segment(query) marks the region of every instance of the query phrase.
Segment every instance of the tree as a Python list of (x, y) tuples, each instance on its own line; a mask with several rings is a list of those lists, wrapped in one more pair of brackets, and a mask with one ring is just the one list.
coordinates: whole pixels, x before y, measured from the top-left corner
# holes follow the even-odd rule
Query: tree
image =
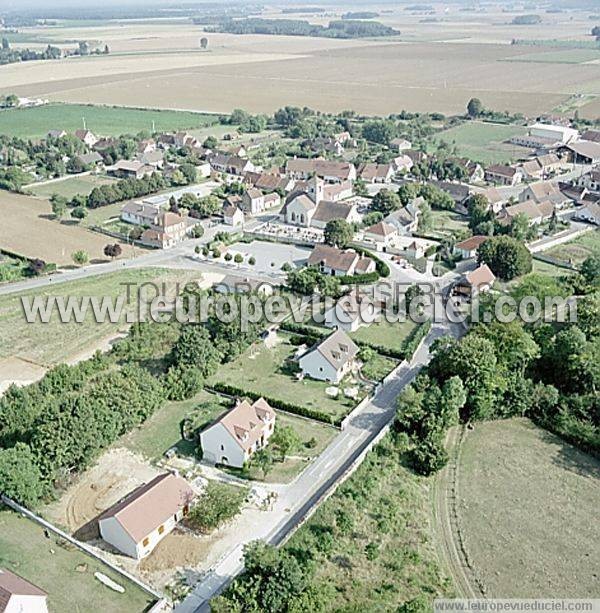
[(218, 142), (215, 136), (208, 136), (204, 141), (202, 146), (208, 149), (214, 149), (218, 147)]
[(103, 52), (106, 56), (107, 55), (111, 52), (110, 51), (108, 44), (105, 44)]
[(259, 469), (263, 473), (263, 480), (273, 468), (273, 456), (268, 448), (262, 448), (255, 452), (251, 459), (251, 464)]
[(86, 251), (82, 250), (77, 250), (79, 251), (75, 251), (72, 255), (72, 258), (75, 264), (81, 266), (85, 265), (88, 261), (89, 257)]
[(487, 240), (478, 248), (478, 262), (487, 264), (495, 275), (504, 280), (510, 280), (530, 272), (532, 268), (532, 256), (525, 244), (513, 237), (509, 236), (496, 236)]
[(5, 50), (5, 51), (10, 49), (10, 45), (9, 40), (5, 37), (3, 37), (2, 40), (2, 49)]
[(327, 223), (324, 230), (324, 240), (326, 244), (337, 247), (341, 249), (345, 249), (353, 239), (354, 235), (353, 226), (343, 219), (335, 219), (328, 222)]
[(193, 527), (204, 533), (209, 533), (234, 517), (241, 511), (242, 505), (247, 495), (247, 489), (214, 481), (209, 481), (197, 504), (193, 506), (187, 519)]
[(239, 265), (239, 264), (243, 263), (243, 258), (242, 254), (238, 253), (236, 253), (234, 257), (234, 262)]
[(66, 211), (67, 203), (67, 199), (57, 194), (53, 194), (50, 199), (52, 210), (54, 217), (58, 220), (62, 219)]
[(388, 120), (373, 120), (365, 123), (362, 129), (362, 136), (368, 141), (385, 145), (389, 145), (389, 142), (396, 136), (397, 132), (395, 124)]
[(484, 108), (482, 103), (480, 99), (476, 98), (471, 98), (467, 105), (467, 113), (470, 118), (475, 118), (480, 116), (484, 113)]
[(107, 244), (104, 249), (104, 255), (113, 259), (121, 255), (122, 251), (121, 246), (117, 243), (113, 244)]
[(474, 232), (479, 233), (479, 230), (482, 224), (493, 220), (493, 215), (490, 209), (490, 204), (488, 198), (482, 194), (474, 194), (469, 199), (467, 204), (469, 216), (469, 228)]
[(87, 215), (87, 210), (85, 207), (79, 206), (81, 207), (75, 207), (71, 212), (71, 217), (74, 219), (80, 220), (84, 219)]
[(41, 274), (45, 271), (46, 267), (46, 262), (40, 259), (35, 258), (29, 261), (28, 271), (33, 275), (37, 276)]
[(252, 266), (254, 266), (256, 264), (256, 260), (254, 256), (251, 256), (248, 261), (248, 264)]
[(587, 257), (582, 264), (580, 271), (586, 282), (587, 283), (592, 286), (596, 286), (600, 285), (600, 255), (594, 254)]
[(30, 447), (20, 442), (13, 447), (0, 450), (0, 491), (10, 498), (27, 507), (34, 507), (42, 495), (44, 490), (40, 471)]
[(280, 426), (278, 425), (270, 439), (270, 444), (277, 448), (281, 455), (283, 461), (290, 452), (295, 451), (300, 448), (301, 440), (295, 430), (290, 426)]
[(373, 197), (371, 210), (380, 212), (385, 216), (401, 207), (400, 197), (396, 193), (386, 189), (382, 189)]
[(195, 324), (187, 324), (182, 327), (180, 335), (172, 350), (172, 362), (179, 365), (192, 366), (198, 368), (202, 376), (206, 378), (215, 373), (220, 362), (220, 356), (217, 348), (212, 340), (208, 331), (204, 326)]
[(209, 44), (208, 38), (204, 37), (203, 36), (200, 40), (200, 47), (205, 50), (208, 48), (208, 44)]
[(530, 229), (529, 220), (527, 216), (523, 213), (518, 213), (511, 221), (509, 232), (512, 237), (520, 241), (525, 241), (530, 233)]

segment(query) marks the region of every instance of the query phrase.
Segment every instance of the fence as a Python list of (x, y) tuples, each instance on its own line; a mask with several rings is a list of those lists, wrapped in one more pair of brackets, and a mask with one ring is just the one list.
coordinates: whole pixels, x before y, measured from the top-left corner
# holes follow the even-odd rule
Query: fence
[(0, 495), (0, 499), (2, 503), (60, 537), (116, 572), (159, 600), (159, 601), (152, 610), (162, 610), (155, 607), (159, 604), (164, 607), (165, 599), (160, 593), (131, 574), (98, 554), (93, 548), (79, 541), (19, 504), (4, 495)]

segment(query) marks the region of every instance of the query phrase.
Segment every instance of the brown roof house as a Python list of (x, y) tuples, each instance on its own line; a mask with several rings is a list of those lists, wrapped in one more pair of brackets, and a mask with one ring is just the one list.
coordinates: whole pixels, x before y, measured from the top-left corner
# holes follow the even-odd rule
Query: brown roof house
[(75, 137), (81, 141), (89, 147), (93, 147), (97, 143), (99, 139), (94, 133), (89, 130), (85, 129), (75, 130)]
[(525, 215), (529, 222), (529, 225), (539, 224), (551, 218), (555, 210), (555, 205), (549, 201), (537, 202), (533, 200), (527, 200), (510, 206), (504, 207), (497, 216), (498, 222), (504, 225), (510, 225), (517, 215)]
[(47, 600), (47, 593), (43, 590), (16, 574), (6, 569), (0, 568), (0, 613), (48, 613)]
[(329, 336), (316, 344), (300, 357), (298, 362), (303, 374), (314, 379), (339, 383), (353, 368), (358, 351), (358, 347), (343, 330), (338, 329)]
[(485, 169), (485, 180), (493, 184), (509, 186), (513, 186), (521, 182), (523, 177), (522, 171), (513, 167), (505, 165), (492, 165)]
[(485, 264), (481, 264), (478, 268), (465, 274), (454, 286), (454, 293), (466, 297), (471, 297), (477, 294), (486, 292), (490, 290), (496, 278), (490, 268)]
[(341, 250), (335, 247), (322, 244), (315, 246), (308, 259), (308, 265), (318, 267), (321, 272), (334, 276), (345, 276), (368, 273), (375, 271), (375, 263), (372, 258), (360, 256), (358, 253), (352, 250)]
[(469, 259), (476, 256), (478, 248), (490, 237), (487, 236), (477, 235), (455, 244), (454, 249), (454, 253), (460, 255), (464, 259)]
[(519, 202), (525, 202), (531, 200), (538, 203), (549, 201), (555, 205), (560, 207), (569, 202), (570, 198), (564, 195), (556, 183), (546, 182), (540, 182), (527, 186), (519, 195)]
[(251, 404), (246, 399), (238, 401), (237, 405), (200, 434), (203, 459), (211, 463), (239, 467), (243, 467), (250, 459), (255, 452), (265, 447), (274, 430), (276, 418), (275, 412), (264, 399), (260, 398)]
[(148, 555), (164, 537), (172, 531), (180, 520), (188, 513), (190, 505), (194, 497), (194, 492), (184, 479), (174, 474), (166, 473), (157, 476), (149, 482), (139, 487), (102, 514), (99, 519), (99, 527), (102, 538), (122, 553), (138, 560)]
[(371, 242), (376, 245), (377, 250), (383, 250), (391, 245), (398, 236), (398, 229), (393, 225), (385, 221), (381, 221), (363, 230), (364, 232), (363, 237), (365, 241)]

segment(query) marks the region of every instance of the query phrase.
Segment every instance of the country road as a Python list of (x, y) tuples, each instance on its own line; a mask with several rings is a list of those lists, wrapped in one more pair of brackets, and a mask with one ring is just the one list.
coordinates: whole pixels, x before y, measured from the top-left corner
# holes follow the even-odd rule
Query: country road
[(235, 547), (230, 551), (203, 577), (184, 601), (174, 609), (178, 613), (190, 613), (209, 610), (209, 600), (224, 589), (243, 569), (243, 548), (246, 543), (259, 539), (277, 545), (286, 539), (312, 510), (322, 501), (325, 495), (334, 491), (348, 473), (359, 464), (370, 445), (392, 423), (395, 413), (395, 399), (405, 386), (409, 384), (429, 360), (429, 349), (434, 340), (448, 334), (461, 335), (464, 331), (460, 325), (450, 328), (448, 324), (436, 324), (417, 352), (410, 363), (402, 363), (392, 378), (382, 386), (371, 402), (355, 415), (346, 429), (341, 432), (315, 461), (292, 483), (279, 489), (279, 497), (273, 509), (265, 514), (265, 519), (251, 534), (241, 535)]

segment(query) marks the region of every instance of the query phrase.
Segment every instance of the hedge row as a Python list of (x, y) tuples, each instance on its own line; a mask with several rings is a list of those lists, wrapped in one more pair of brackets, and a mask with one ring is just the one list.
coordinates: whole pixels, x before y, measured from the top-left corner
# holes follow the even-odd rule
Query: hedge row
[[(298, 335), (309, 338), (313, 342), (317, 341), (329, 335), (332, 330), (322, 330), (309, 325), (301, 324), (289, 321), (285, 321), (280, 324), (280, 328)], [(402, 360), (405, 356), (405, 350), (396, 349), (362, 340), (352, 339), (355, 344), (362, 348), (369, 348), (386, 357)]]
[(370, 272), (372, 273), (367, 273), (352, 275), (347, 275), (336, 277), (342, 284), (347, 285), (369, 284), (376, 283), (379, 279), (381, 275), (377, 272)]
[(578, 271), (578, 268), (574, 266), (568, 262), (550, 256), (539, 254), (532, 254), (532, 258), (543, 262), (548, 263), (561, 268), (572, 271)]
[(420, 343), (427, 335), (431, 329), (432, 324), (430, 319), (420, 324), (405, 340), (403, 348), (404, 358), (408, 360), (411, 360)]
[(245, 396), (252, 400), (256, 400), (262, 397), (273, 407), (297, 415), (323, 422), (332, 425), (339, 425), (342, 419), (335, 419), (330, 415), (325, 412), (290, 403), (285, 401), (250, 391), (228, 384), (218, 382), (208, 387), (208, 385), (205, 389), (232, 396)]
[(379, 276), (384, 278), (389, 277), (390, 273), (390, 269), (388, 265), (382, 260), (377, 256), (367, 249), (363, 247), (358, 245), (352, 244), (351, 247), (358, 253), (363, 256), (369, 257), (374, 260), (376, 266), (376, 270)]

